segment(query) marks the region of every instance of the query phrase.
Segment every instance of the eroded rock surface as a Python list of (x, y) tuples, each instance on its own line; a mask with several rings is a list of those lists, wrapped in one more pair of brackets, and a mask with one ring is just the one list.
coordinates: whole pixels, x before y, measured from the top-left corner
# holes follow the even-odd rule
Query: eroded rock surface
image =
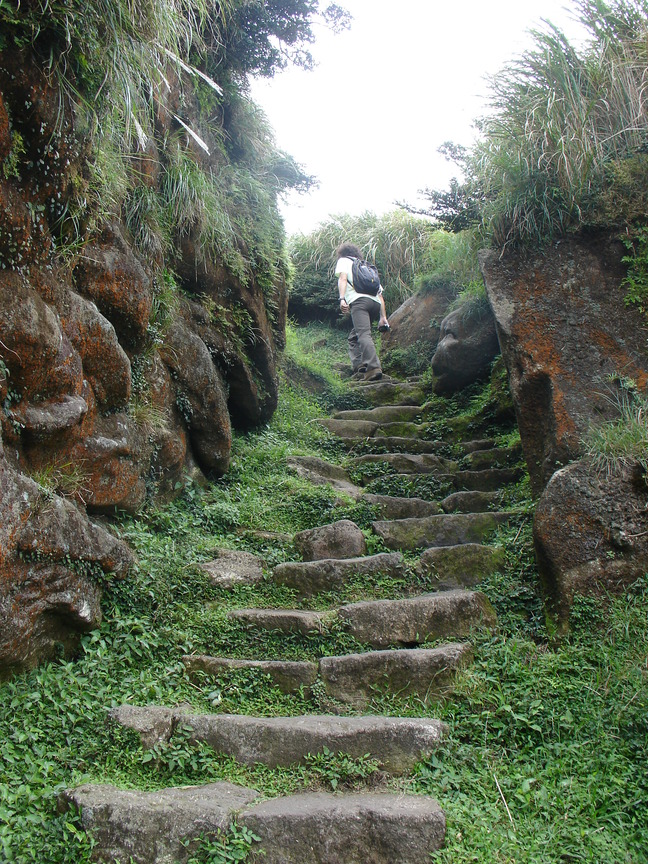
[(643, 471), (629, 469), (597, 474), (589, 463), (582, 460), (556, 472), (549, 482), (538, 504), (534, 519), (534, 537), (540, 573), (546, 592), (550, 609), (561, 632), (567, 629), (570, 609), (575, 594), (591, 594), (618, 593), (648, 570), (648, 489)]
[(616, 376), (632, 378), (644, 389), (648, 381), (644, 320), (637, 308), (625, 306), (623, 247), (619, 241), (609, 235), (578, 235), (560, 240), (544, 251), (530, 256), (515, 252), (501, 257), (495, 252), (483, 253), (480, 259), (502, 351), (507, 366), (525, 457), (534, 491), (539, 494), (555, 470), (582, 455), (582, 438), (591, 423), (597, 424), (614, 416), (615, 386), (610, 380)]

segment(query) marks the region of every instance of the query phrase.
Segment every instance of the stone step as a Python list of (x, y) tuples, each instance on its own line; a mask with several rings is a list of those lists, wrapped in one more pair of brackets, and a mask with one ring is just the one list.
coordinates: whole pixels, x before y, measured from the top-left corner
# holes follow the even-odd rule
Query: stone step
[(79, 814), (81, 826), (93, 838), (93, 860), (107, 862), (128, 861), (132, 864), (166, 864), (186, 861), (204, 838), (227, 832), (233, 823), (251, 832), (256, 838), (251, 850), (255, 859), (271, 864), (420, 864), (444, 844), (445, 817), (437, 802), (428, 796), (386, 793), (303, 793), (255, 803), (260, 794), (251, 789), (220, 782), (201, 786), (169, 788), (151, 792), (119, 789), (111, 785), (88, 784), (60, 793), (58, 811), (65, 812), (72, 808)]
[(496, 447), (497, 443), (495, 439), (477, 439), (475, 440), (469, 440), (460, 442), (456, 445), (464, 454), (468, 454), (477, 451), (487, 450)]
[(521, 466), (513, 468), (495, 468), (480, 470), (460, 470), (454, 473), (446, 475), (438, 475), (437, 479), (441, 482), (447, 482), (458, 491), (497, 491), (510, 484), (518, 481), (524, 475), (524, 470)]
[(322, 592), (342, 588), (353, 576), (374, 576), (381, 574), (397, 577), (403, 576), (404, 562), (401, 553), (379, 553), (375, 555), (346, 559), (326, 559), (310, 562), (288, 562), (277, 565), (272, 572), (272, 577), (275, 583), (295, 589), (301, 597), (308, 597)]
[(257, 670), (270, 677), (272, 681), (283, 693), (292, 694), (299, 692), (302, 687), (307, 695), (318, 677), (318, 664), (304, 661), (276, 661), (246, 660), (198, 655), (190, 655), (182, 658), (187, 672), (192, 680), (200, 680), (200, 672), (215, 679), (231, 671), (252, 669)]
[(72, 808), (80, 814), (81, 827), (92, 835), (93, 843), (92, 861), (140, 864), (165, 864), (187, 860), (189, 854), (185, 843), (198, 841), (202, 835), (216, 835), (218, 831), (226, 832), (238, 813), (257, 798), (259, 793), (254, 790), (224, 782), (205, 785), (163, 789), (152, 792), (119, 789), (111, 785), (87, 784), (64, 792), (59, 796), (58, 809), (64, 812)]
[(455, 512), (466, 513), (486, 512), (492, 509), (500, 497), (498, 492), (468, 491), (461, 491), (450, 494), (440, 502), (440, 508), (446, 513), (451, 513)]
[(361, 420), (339, 420), (328, 418), (320, 418), (316, 421), (332, 434), (342, 439), (363, 440), (367, 438), (372, 438), (376, 433), (379, 427), (377, 423)]
[(387, 694), (403, 696), (414, 695), (425, 701), (447, 695), (458, 671), (465, 667), (471, 659), (472, 653), (470, 645), (461, 643), (452, 643), (437, 648), (429, 649), (420, 648), (384, 650), (322, 658), (320, 662), (320, 676), (325, 688), (326, 695), (337, 702), (345, 703), (362, 710), (369, 704), (373, 696)]
[[(371, 439), (372, 446), (383, 448), (387, 452), (395, 453), (399, 452), (403, 452), (415, 454), (443, 454), (447, 449), (447, 445), (442, 441), (432, 441), (403, 437), (391, 437), (376, 436)], [(350, 450), (361, 446), (367, 446), (367, 438), (358, 438), (350, 437), (348, 438), (341, 438), (340, 442)]]
[(340, 607), (337, 611), (347, 630), (355, 639), (376, 649), (380, 649), (399, 644), (405, 647), (411, 647), (433, 639), (466, 637), (475, 627), (494, 627), (497, 619), (494, 609), (484, 594), (475, 591), (451, 590), (438, 593), (422, 595), (411, 599), (393, 600), (363, 601)]
[(375, 433), (375, 437), (403, 437), (415, 439), (421, 438), (425, 438), (428, 431), (428, 424), (419, 424), (411, 422), (402, 422), (393, 422), (380, 424), (377, 428)]
[(459, 469), (456, 462), (434, 454), (387, 453), (389, 454), (368, 454), (349, 460), (350, 465), (361, 470), (365, 465), (384, 464), (400, 474), (437, 474), (445, 476)]
[(391, 405), (389, 406), (382, 406), (367, 410), (350, 410), (340, 411), (333, 413), (332, 419), (343, 421), (367, 421), (378, 425), (382, 423), (397, 422), (414, 422), (421, 413), (421, 408), (417, 405), (413, 406), (409, 405)]
[(446, 591), (458, 588), (470, 588), (478, 584), (498, 570), (504, 569), (506, 562), (506, 550), (502, 547), (494, 547), (471, 543), (459, 545), (429, 548), (423, 551), (416, 568), (418, 575), (429, 580), (430, 587), (438, 591)]
[(383, 541), (388, 548), (398, 550), (411, 550), (422, 549), (434, 546), (454, 546), (466, 543), (479, 543), (499, 526), (505, 524), (518, 514), (511, 512), (498, 512), (492, 511), (487, 513), (445, 514), (420, 518), (380, 521), (372, 522), (372, 529)]
[(369, 494), (364, 494), (362, 500), (380, 508), (380, 515), (383, 520), (410, 518), (420, 518), (426, 516), (441, 514), (442, 509), (438, 503), (426, 501), (419, 498), (410, 498)]
[(377, 760), (386, 771), (395, 775), (407, 772), (421, 759), (435, 750), (447, 734), (447, 725), (435, 719), (374, 716), (307, 715), (288, 717), (262, 717), (222, 714), (195, 714), (178, 709), (124, 705), (110, 711), (110, 719), (141, 734), (143, 729), (157, 728), (159, 734), (156, 741), (149, 735), (142, 743), (148, 748), (169, 741), (179, 725), (190, 731), (192, 742), (204, 741), (216, 751), (230, 756), (247, 766), (259, 763), (272, 767), (285, 766), (307, 762), (307, 756), (323, 752), (325, 748), (334, 753), (342, 753), (357, 758), (367, 755)]
[(431, 854), (442, 847), (445, 836), (445, 817), (437, 802), (430, 797), (403, 794), (357, 793), (341, 795), (325, 793), (306, 793), (264, 802), (244, 811), (239, 821), (261, 839), (260, 846), (266, 854), (258, 860), (264, 864), (422, 864), (430, 859)]
[(322, 633), (325, 628), (322, 614), (312, 611), (305, 610), (252, 608), (233, 610), (228, 613), (228, 618), (239, 621), (246, 625), (270, 631), (277, 631), (287, 634), (297, 634), (305, 636), (314, 633)]
[(355, 499), (362, 495), (362, 490), (353, 483), (346, 471), (339, 466), (327, 462), (317, 457), (301, 457), (293, 456), (287, 458), (287, 465), (300, 477), (316, 485), (331, 485), (334, 489)]
[(355, 558), (365, 555), (367, 550), (365, 537), (361, 529), (353, 522), (347, 518), (328, 524), (296, 533), (293, 538), (293, 544), (305, 562), (331, 558), (344, 559)]
[(473, 470), (481, 470), (491, 468), (502, 468), (515, 465), (522, 459), (522, 449), (520, 444), (509, 448), (496, 447), (468, 452), (464, 458), (465, 463)]
[(366, 401), (373, 407), (402, 405), (413, 406), (422, 406), (426, 400), (426, 395), (422, 387), (417, 384), (410, 384), (391, 380), (387, 381), (383, 380), (375, 382), (359, 382), (352, 388), (361, 394)]

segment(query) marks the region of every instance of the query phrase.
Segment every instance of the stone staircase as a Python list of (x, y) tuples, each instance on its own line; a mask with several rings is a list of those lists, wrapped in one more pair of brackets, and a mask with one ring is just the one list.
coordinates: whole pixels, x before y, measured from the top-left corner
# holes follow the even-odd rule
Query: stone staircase
[[(515, 511), (495, 510), (499, 489), (521, 477), (519, 450), (498, 448), (491, 439), (464, 441), (450, 451), (447, 442), (428, 440), (424, 393), (418, 381), (384, 381), (356, 385), (371, 409), (339, 412), (320, 422), (348, 448), (347, 470), (315, 458), (290, 458), (291, 469), (314, 484), (325, 484), (376, 509), (371, 531), (386, 551), (369, 554), (364, 532), (348, 519), (296, 534), (292, 542), (302, 559), (274, 566), (271, 580), (292, 590), (299, 608), (250, 608), (231, 611), (228, 619), (246, 631), (267, 631), (279, 636), (309, 638), (334, 631), (348, 634), (363, 650), (304, 661), (195, 655), (183, 658), (187, 675), (199, 684), (242, 669), (260, 670), (283, 693), (317, 694), (316, 703), (324, 713), (286, 717), (191, 713), (191, 709), (124, 705), (110, 712), (111, 721), (136, 731), (146, 749), (172, 740), (177, 730), (244, 765), (291, 766), (323, 751), (376, 759), (385, 774), (404, 775), (441, 743), (447, 730), (438, 719), (384, 716), (371, 712), (377, 695), (414, 696), (429, 706), (451, 694), (456, 675), (471, 662), (470, 634), (477, 628), (495, 628), (497, 616), (485, 595), (472, 588), (503, 563), (503, 550), (483, 544), (496, 529), (516, 516)], [(421, 864), (444, 843), (445, 818), (437, 803), (429, 797), (395, 793), (306, 793), (260, 802), (256, 791), (223, 783), (146, 794), (90, 785), (63, 793), (62, 806), (76, 806), (96, 841), (95, 855), (100, 861), (186, 862), (188, 841), (227, 828), (233, 820), (256, 834), (265, 864)], [(409, 566), (425, 589), (414, 596), (353, 602), (318, 611), (308, 607), (319, 595), (334, 596), (352, 579), (401, 579)], [(381, 466), (398, 478), (433, 478), (446, 492), (439, 501), (371, 493), (363, 485)]]

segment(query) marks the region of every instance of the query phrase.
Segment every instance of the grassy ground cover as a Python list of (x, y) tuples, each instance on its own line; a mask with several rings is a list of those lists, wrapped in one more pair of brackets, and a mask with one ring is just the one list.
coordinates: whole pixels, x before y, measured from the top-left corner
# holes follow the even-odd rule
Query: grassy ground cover
[[(296, 596), (264, 579), (259, 585), (227, 591), (213, 587), (198, 565), (223, 546), (259, 553), (270, 566), (295, 556), (289, 538), (296, 531), (348, 516), (367, 529), (373, 514), (371, 509), (293, 476), (285, 466), (286, 455), (317, 455), (342, 464), (347, 452), (314, 420), (335, 405), (360, 405), (332, 369), (344, 356), (344, 335), (320, 328), (291, 330), (279, 410), (268, 427), (235, 440), (231, 472), (222, 480), (203, 489), (191, 486), (177, 502), (119, 521), (119, 529), (137, 551), (139, 565), (129, 581), (105, 586), (105, 617), (101, 628), (83, 638), (77, 657), (50, 664), (0, 686), (0, 861), (80, 864), (90, 859), (92, 842), (76, 828), (73, 814), (57, 815), (55, 798), (60, 789), (88, 781), (147, 789), (224, 779), (253, 787), (270, 796), (306, 789), (393, 788), (434, 795), (449, 819), (446, 847), (435, 858), (440, 864), (476, 862), (639, 864), (648, 861), (648, 667), (648, 578), (642, 576), (621, 599), (584, 600), (577, 604), (572, 637), (559, 645), (550, 645), (544, 626), (531, 543), (529, 486), (523, 481), (509, 493), (509, 500), (528, 513), (492, 539), (507, 546), (507, 566), (481, 586), (498, 610), (500, 626), (495, 634), (474, 634), (475, 659), (449, 700), (433, 705), (376, 694), (371, 710), (385, 714), (441, 717), (451, 726), (448, 742), (407, 777), (391, 781), (370, 761), (323, 753), (306, 765), (287, 769), (245, 768), (205, 747), (191, 748), (181, 734), (154, 751), (143, 751), (135, 734), (106, 724), (106, 710), (122, 703), (191, 704), (195, 710), (282, 715), (323, 710), (321, 694), (284, 696), (256, 672), (232, 674), (221, 681), (188, 681), (180, 658), (187, 653), (222, 653), (230, 656), (302, 659), (363, 648), (336, 627), (308, 638), (249, 632), (225, 616), (228, 609), (255, 606), (299, 606)], [(426, 589), (410, 569), (400, 581), (353, 582), (342, 594), (315, 598), (304, 606), (321, 609), (360, 597), (401, 597)], [(485, 411), (488, 399), (484, 392), (436, 402), (435, 412), (455, 419)], [(230, 860), (211, 850), (201, 860), (215, 862)], [(231, 843), (242, 848), (246, 839), (232, 835)], [(309, 392), (295, 381), (308, 381)]]

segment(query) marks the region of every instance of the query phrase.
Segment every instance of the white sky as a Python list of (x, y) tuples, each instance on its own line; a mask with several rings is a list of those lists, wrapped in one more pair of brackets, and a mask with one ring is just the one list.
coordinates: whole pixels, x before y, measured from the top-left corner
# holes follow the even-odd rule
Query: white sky
[[(393, 209), (395, 200), (416, 203), (419, 188), (444, 188), (458, 170), (435, 151), (446, 140), (469, 145), (474, 137), (473, 121), (485, 112), (486, 74), (494, 74), (508, 61), (532, 44), (527, 30), (540, 27), (543, 18), (563, 28), (574, 39), (580, 34), (574, 19), (574, 2), (559, 0), (337, 0), (354, 15), (351, 30), (336, 36), (322, 29), (312, 50), (318, 66), (312, 72), (290, 69), (267, 81), (253, 81), (252, 97), (263, 108), (275, 132), (277, 143), (319, 180), (320, 186), (308, 195), (291, 195), (282, 208), (288, 233), (312, 230), (331, 215), (346, 213), (357, 215), (367, 210), (380, 214)], [(374, 130), (376, 138), (367, 141), (357, 130), (364, 126)]]

